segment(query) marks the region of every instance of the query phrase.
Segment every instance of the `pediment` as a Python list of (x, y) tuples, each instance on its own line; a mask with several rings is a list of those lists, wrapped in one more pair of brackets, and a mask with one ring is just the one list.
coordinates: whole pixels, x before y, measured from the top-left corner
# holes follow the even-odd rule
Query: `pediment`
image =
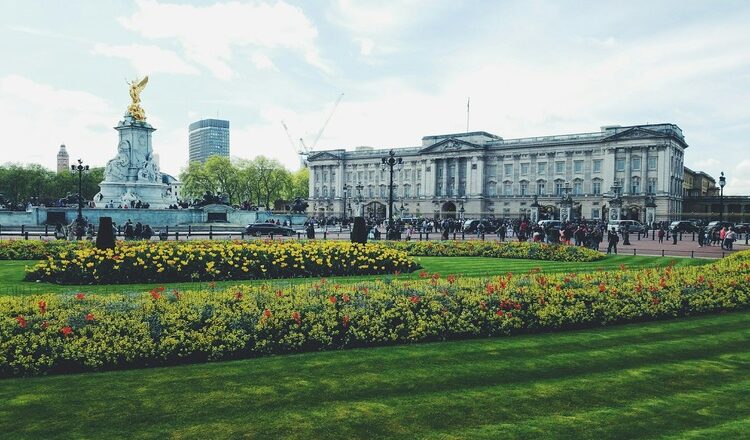
[(326, 151), (322, 152), (314, 153), (309, 156), (308, 155), (307, 162), (312, 161), (333, 160), (338, 160), (341, 158), (337, 156), (336, 155)]
[(640, 127), (635, 127), (615, 134), (606, 138), (606, 140), (615, 140), (634, 139), (645, 138), (664, 137), (664, 133), (657, 132), (655, 131)]
[(475, 151), (484, 149), (480, 145), (453, 138), (449, 138), (426, 147), (420, 150), (420, 153), (441, 153), (446, 152), (469, 151)]

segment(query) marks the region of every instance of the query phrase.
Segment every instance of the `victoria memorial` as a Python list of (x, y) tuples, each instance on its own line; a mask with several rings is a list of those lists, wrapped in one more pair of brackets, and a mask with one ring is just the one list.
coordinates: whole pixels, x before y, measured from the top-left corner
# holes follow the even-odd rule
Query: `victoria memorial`
[[(572, 201), (572, 219), (608, 219), (612, 200), (617, 199), (619, 217), (647, 222), (677, 219), (682, 211), (685, 140), (681, 129), (674, 123), (630, 126), (607, 126), (590, 133), (507, 139), (483, 131), (425, 136), (420, 146), (393, 149), (396, 156), (402, 158), (402, 164), (394, 170), (394, 216), (407, 217), (528, 218), (532, 206), (538, 206), (539, 218), (559, 219), (560, 207), (564, 200)], [(316, 216), (348, 216), (387, 217), (389, 169), (382, 167), (382, 158), (388, 155), (388, 150), (358, 146), (353, 152), (341, 149), (312, 152), (307, 159), (310, 172), (309, 191), (310, 195), (309, 214)]]

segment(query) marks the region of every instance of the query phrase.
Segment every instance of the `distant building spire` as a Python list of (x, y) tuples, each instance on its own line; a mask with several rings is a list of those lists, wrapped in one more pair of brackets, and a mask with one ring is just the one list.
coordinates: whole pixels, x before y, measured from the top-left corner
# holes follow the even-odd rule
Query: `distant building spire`
[(57, 156), (57, 172), (59, 173), (66, 172), (70, 170), (70, 163), (69, 156), (66, 150), (66, 146), (63, 144), (61, 144)]

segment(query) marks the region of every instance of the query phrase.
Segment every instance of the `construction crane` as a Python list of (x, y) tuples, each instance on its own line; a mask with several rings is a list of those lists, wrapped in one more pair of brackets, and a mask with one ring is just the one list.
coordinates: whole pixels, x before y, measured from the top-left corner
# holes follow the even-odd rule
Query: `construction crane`
[(307, 146), (302, 138), (299, 138), (299, 146), (295, 145), (294, 141), (293, 141), (288, 128), (284, 121), (281, 121), (282, 125), (291, 144), (300, 157), (302, 166), (307, 168), (307, 157), (311, 151), (314, 151), (326, 128), (333, 116), (345, 93), (341, 93), (336, 100), (330, 113), (315, 138), (311, 147)]

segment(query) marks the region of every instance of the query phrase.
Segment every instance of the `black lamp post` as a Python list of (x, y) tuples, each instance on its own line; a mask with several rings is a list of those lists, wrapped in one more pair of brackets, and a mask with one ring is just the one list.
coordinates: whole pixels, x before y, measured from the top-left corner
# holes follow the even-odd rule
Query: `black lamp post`
[(392, 239), (395, 237), (395, 229), (393, 219), (393, 193), (394, 167), (398, 165), (400, 168), (403, 164), (403, 159), (400, 157), (396, 158), (394, 151), (390, 150), (389, 154), (381, 159), (382, 163), (381, 167), (384, 171), (387, 167), (389, 170), (389, 197), (388, 202), (389, 206), (388, 211), (388, 215), (389, 219), (388, 228), (389, 233), (387, 238)]
[(83, 172), (89, 170), (89, 165), (83, 165), (82, 160), (78, 158), (78, 165), (71, 165), (71, 170), (75, 173), (77, 171), (79, 176), (78, 195), (78, 215), (76, 220), (81, 228), (83, 224), (82, 207), (83, 209), (82, 183), (82, 178)]
[(724, 202), (723, 201), (723, 189), (726, 184), (726, 179), (723, 172), (722, 171), (719, 179), (720, 193), (720, 206), (719, 221), (723, 221)]

